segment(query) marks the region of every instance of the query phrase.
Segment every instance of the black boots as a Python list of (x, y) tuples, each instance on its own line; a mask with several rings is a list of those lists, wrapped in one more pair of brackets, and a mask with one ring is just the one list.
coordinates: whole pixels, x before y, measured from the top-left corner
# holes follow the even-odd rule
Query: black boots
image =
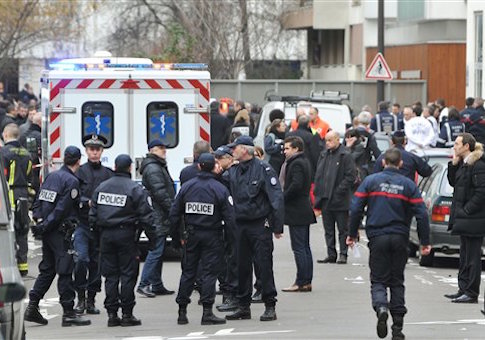
[(387, 326), (388, 312), (388, 308), (383, 306), (379, 307), (378, 307), (376, 312), (378, 321), (376, 326), (377, 334), (379, 338), (384, 338), (387, 336), (388, 330)]
[(273, 321), (277, 319), (277, 318), (274, 305), (267, 305), (266, 304), (264, 313), (260, 316), (260, 321)]
[(122, 317), (120, 324), (123, 327), (136, 326), (141, 325), (141, 320), (140, 320), (133, 316), (134, 315), (130, 313), (128, 314), (123, 314)]
[(30, 301), (25, 311), (24, 318), (25, 321), (33, 322), (39, 324), (43, 325), (47, 325), (48, 324), (48, 320), (43, 317), (40, 313), (39, 311), (38, 302), (36, 302)]
[(238, 308), (231, 314), (225, 316), (226, 320), (236, 320), (251, 319), (251, 314), (250, 307), (248, 306), (238, 306)]
[(90, 325), (92, 321), (83, 318), (83, 317), (79, 315), (73, 310), (65, 310), (63, 315), (62, 318), (62, 327), (77, 326), (83, 326)]
[(187, 305), (179, 305), (178, 316), (177, 322), (179, 325), (183, 325), (188, 323), (187, 314)]
[(225, 324), (227, 320), (218, 317), (213, 314), (212, 309), (212, 305), (204, 305), (203, 308), (203, 313), (201, 321), (201, 325), (208, 325)]
[(393, 320), (393, 325), (391, 326), (392, 332), (392, 340), (404, 340), (406, 336), (402, 333), (403, 323), (403, 319), (404, 319), (402, 315), (394, 315), (392, 316)]
[(95, 307), (95, 298), (96, 292), (88, 292), (88, 296), (86, 304), (86, 313), (95, 315), (100, 314), (100, 310)]
[(78, 297), (78, 301), (75, 307), (74, 306), (74, 311), (78, 314), (82, 314), (85, 312), (86, 308), (86, 295), (85, 291), (78, 291), (77, 293)]
[(113, 327), (120, 326), (121, 324), (121, 320), (118, 316), (117, 312), (108, 312), (108, 321), (107, 326), (109, 327)]
[(225, 299), (225, 301), (220, 305), (216, 306), (217, 310), (220, 312), (224, 312), (233, 311), (237, 309), (238, 305), (238, 301), (235, 297), (231, 296), (230, 296)]

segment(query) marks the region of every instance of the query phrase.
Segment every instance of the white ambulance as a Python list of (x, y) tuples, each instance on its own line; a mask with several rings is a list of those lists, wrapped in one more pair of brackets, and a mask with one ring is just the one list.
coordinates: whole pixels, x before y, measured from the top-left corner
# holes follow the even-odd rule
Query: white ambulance
[[(102, 162), (104, 166), (113, 167), (116, 156), (123, 153), (128, 154), (136, 161), (136, 169), (147, 152), (147, 145), (151, 140), (160, 139), (167, 145), (167, 161), (171, 175), (177, 182), (181, 169), (192, 162), (192, 151), (194, 142), (200, 140), (210, 141), (210, 126), (208, 108), (210, 97), (210, 75), (205, 64), (155, 64), (150, 59), (133, 58), (96, 57), (94, 58), (66, 59), (49, 65), (49, 69), (43, 72), (41, 80), (41, 94), (43, 118), (43, 175), (62, 165), (63, 150), (69, 145), (74, 145), (83, 150), (82, 139), (85, 135), (96, 134), (104, 136), (108, 141), (103, 154)], [(133, 178), (141, 178), (133, 168)]]

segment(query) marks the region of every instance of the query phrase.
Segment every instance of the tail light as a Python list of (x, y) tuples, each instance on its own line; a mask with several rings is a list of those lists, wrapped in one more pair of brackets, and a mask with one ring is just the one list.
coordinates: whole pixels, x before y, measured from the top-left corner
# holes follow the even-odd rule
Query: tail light
[(431, 220), (434, 222), (447, 222), (449, 221), (450, 213), (450, 206), (448, 205), (434, 205), (432, 209), (432, 215)]

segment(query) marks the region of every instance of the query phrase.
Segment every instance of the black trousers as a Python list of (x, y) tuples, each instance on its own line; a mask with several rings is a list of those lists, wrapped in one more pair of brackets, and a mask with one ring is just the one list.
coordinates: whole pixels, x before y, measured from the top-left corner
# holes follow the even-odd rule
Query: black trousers
[(483, 240), (483, 237), (476, 237), (460, 236), (460, 255), (459, 264), (458, 281), (459, 291), (473, 298), (478, 297), (479, 293), (482, 266), (481, 263), (481, 248)]
[(335, 245), (336, 241), (335, 224), (337, 224), (339, 245), (341, 255), (347, 255), (347, 251), (346, 238), (348, 234), (348, 211), (339, 211), (323, 210), (322, 213), (323, 222), (325, 234), (325, 238), (327, 247), (327, 253), (329, 258), (337, 258), (336, 246)]
[(101, 230), (100, 245), (100, 257), (101, 273), (105, 278), (105, 288), (106, 296), (104, 305), (108, 313), (116, 313), (121, 306), (123, 314), (131, 314), (135, 304), (135, 297), (134, 290), (138, 276), (139, 268), (138, 250), (135, 241), (135, 227), (126, 226), (118, 226), (120, 227), (105, 228)]
[[(368, 245), (370, 252), (369, 262), (370, 270), (372, 305), (375, 310), (380, 307), (388, 307), (392, 315), (404, 315), (407, 311), (405, 304), (404, 270), (408, 257), (407, 247), (409, 242), (407, 236), (396, 234), (389, 234), (371, 238)], [(390, 290), (390, 299), (388, 299), (388, 287)]]
[(38, 303), (49, 289), (56, 275), (58, 276), (57, 286), (61, 304), (65, 312), (73, 310), (75, 293), (73, 286), (72, 274), (74, 265), (72, 255), (68, 253), (69, 246), (69, 242), (65, 240), (64, 234), (56, 230), (43, 235), (42, 251), (43, 255), (42, 260), (39, 265), (39, 274), (29, 294), (30, 301)]
[(237, 247), (238, 269), (238, 298), (241, 306), (249, 306), (251, 302), (253, 274), (253, 255), (255, 262), (259, 264), (262, 289), (262, 298), (266, 305), (275, 305), (277, 293), (274, 281), (273, 268), (273, 250), (272, 229), (265, 227), (265, 219), (260, 220), (248, 221), (236, 221), (237, 229)]
[(219, 280), (222, 293), (226, 296), (236, 296), (238, 287), (237, 270), (237, 261), (236, 240), (234, 232), (235, 231), (229, 232), (224, 231), (224, 254), (223, 267), (219, 275), (218, 280)]
[[(213, 305), (215, 298), (215, 286), (221, 267), (221, 259), (224, 253), (222, 234), (221, 230), (195, 229), (189, 233), (182, 263), (182, 274), (180, 280), (179, 289), (176, 301), (179, 305), (186, 305), (190, 303), (190, 296), (194, 288), (195, 278), (200, 278), (201, 285), (200, 296), (200, 300), (204, 306)], [(200, 276), (196, 275), (200, 266)]]
[(22, 222), (24, 219), (19, 210), (14, 212), (15, 216), (14, 223), (15, 230), (16, 252), (16, 258), (19, 270), (22, 271), (28, 271), (28, 237), (29, 228), (28, 224)]

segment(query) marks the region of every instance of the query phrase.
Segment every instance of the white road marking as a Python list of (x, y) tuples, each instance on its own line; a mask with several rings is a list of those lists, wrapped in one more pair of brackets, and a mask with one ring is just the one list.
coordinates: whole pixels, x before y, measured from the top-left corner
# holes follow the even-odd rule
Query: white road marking
[(345, 277), (344, 280), (347, 281), (363, 281), (363, 278), (360, 276), (359, 276), (355, 278), (349, 278)]
[(485, 327), (485, 319), (463, 319), (465, 320), (449, 321), (436, 321), (418, 322), (404, 323), (407, 325), (443, 325), (464, 324), (471, 324), (484, 325)]
[(165, 339), (170, 340), (183, 340), (206, 339), (212, 337), (221, 337), (233, 336), (262, 335), (280, 333), (288, 333), (295, 332), (295, 330), (266, 331), (240, 332), (234, 332), (235, 328), (231, 328), (227, 329), (222, 329), (217, 331), (213, 334), (204, 334), (204, 332), (192, 332), (187, 334), (186, 336), (165, 338), (158, 336), (136, 337), (131, 337), (123, 338), (123, 340), (161, 340)]
[(433, 285), (434, 284), (430, 281), (424, 278), (423, 276), (419, 275), (414, 275), (414, 278), (419, 281), (423, 284), (429, 285)]
[(147, 336), (145, 337), (137, 337), (123, 338), (123, 340), (163, 340), (163, 337), (157, 336)]

